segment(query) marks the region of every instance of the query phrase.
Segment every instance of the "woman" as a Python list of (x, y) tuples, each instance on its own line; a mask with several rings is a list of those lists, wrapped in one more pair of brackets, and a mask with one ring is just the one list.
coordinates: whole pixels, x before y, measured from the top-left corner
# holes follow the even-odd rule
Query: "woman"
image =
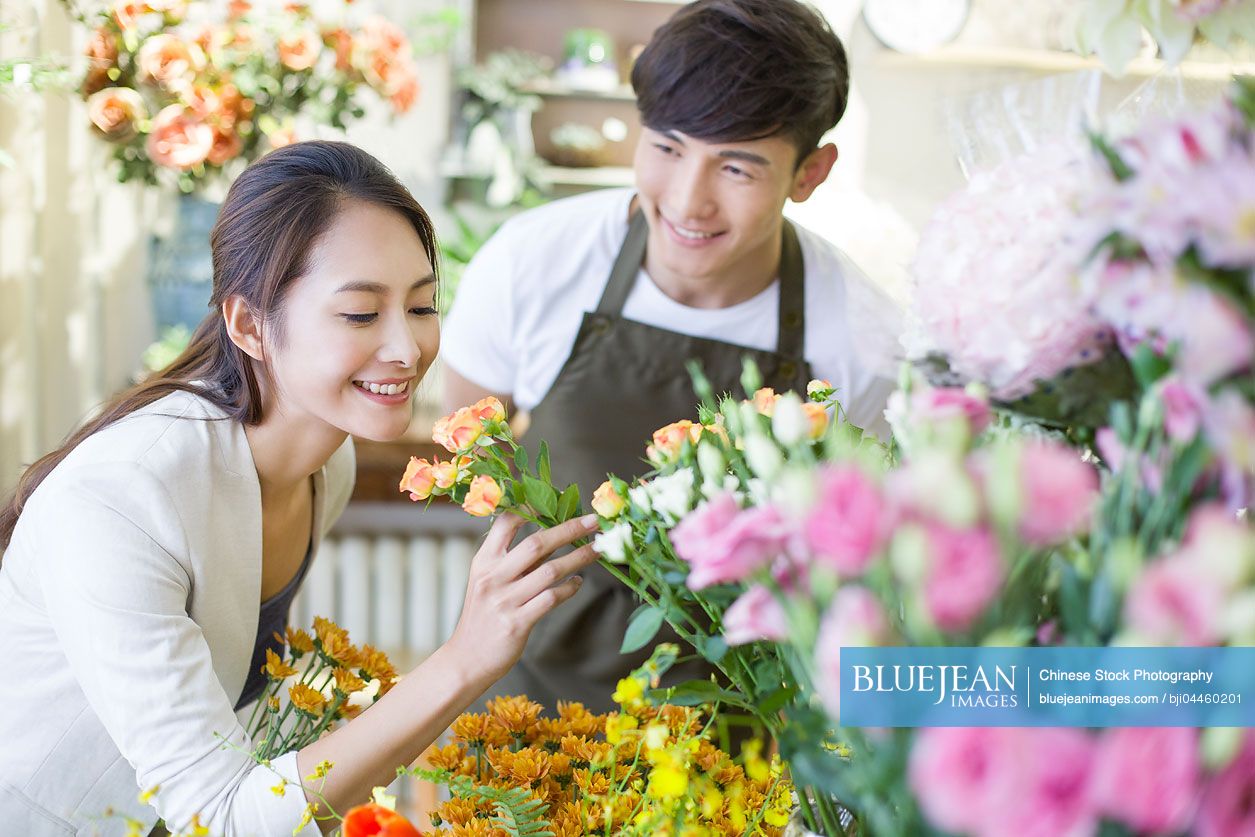
[[(273, 770), (251, 762), (247, 734), (235, 716), (261, 689), (259, 662), (319, 541), (346, 504), (354, 475), (350, 434), (378, 440), (397, 439), (409, 424), (410, 397), (438, 351), (434, 233), (425, 211), (377, 160), (345, 143), (309, 142), (278, 149), (248, 168), (232, 186), (212, 234), (214, 269), (213, 309), (178, 360), (156, 377), (121, 395), (63, 445), (28, 469), (0, 520), (0, 658), (11, 673), (0, 681), (0, 820), (7, 834), (89, 834), (107, 809), (184, 828), (195, 816), (217, 834), (292, 834), (308, 801), (292, 789), (279, 797)], [(504, 517), (495, 522), (473, 562), (462, 617), (451, 639), (362, 715), (316, 743), (272, 760), (274, 771), (297, 781), (325, 759), (335, 764), (321, 791), (334, 810), (343, 811), (410, 762), (518, 658), (534, 622), (578, 590), (577, 572), (595, 558), (587, 546), (548, 562), (551, 552), (596, 528), (594, 515), (527, 538), (511, 548), (520, 520)], [(135, 801), (139, 790), (157, 787), (151, 810)]]

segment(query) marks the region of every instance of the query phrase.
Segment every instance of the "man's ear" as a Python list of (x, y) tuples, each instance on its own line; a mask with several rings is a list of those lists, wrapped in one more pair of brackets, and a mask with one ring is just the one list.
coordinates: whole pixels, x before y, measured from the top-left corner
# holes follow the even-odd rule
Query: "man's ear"
[(828, 143), (816, 149), (804, 158), (795, 174), (789, 198), (797, 204), (808, 199), (818, 186), (826, 180), (838, 157), (836, 144)]
[(227, 298), (222, 305), (222, 312), (229, 337), (234, 344), (253, 359), (259, 361), (264, 361), (264, 353), (260, 322), (242, 296), (234, 295)]

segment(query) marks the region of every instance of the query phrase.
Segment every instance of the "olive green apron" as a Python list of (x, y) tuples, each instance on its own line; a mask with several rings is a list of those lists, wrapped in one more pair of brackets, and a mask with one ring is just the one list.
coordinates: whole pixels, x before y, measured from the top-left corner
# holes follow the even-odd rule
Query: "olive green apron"
[[(621, 312), (642, 266), (649, 225), (638, 210), (633, 218), (596, 311), (585, 314), (571, 353), (551, 389), (531, 414), (531, 424), (524, 437), (531, 451), (543, 440), (551, 449), (553, 483), (559, 486), (577, 482), (585, 508), (609, 472), (629, 481), (650, 469), (643, 454), (654, 430), (679, 419), (696, 417), (697, 400), (685, 362), (698, 359), (716, 394), (739, 392), (743, 356), (750, 356), (761, 370), (766, 387), (804, 392), (811, 375), (804, 357), (804, 284), (802, 256), (796, 233), (787, 220), (784, 225), (780, 270), (778, 346), (774, 352), (679, 333), (623, 318)], [(681, 642), (667, 624), (643, 650), (625, 655), (619, 652), (628, 620), (638, 604), (632, 592), (597, 564), (584, 571), (584, 584), (574, 597), (541, 620), (532, 633), (520, 662), (484, 696), (524, 694), (552, 709), (558, 700), (578, 700), (597, 713), (613, 708), (611, 696), (619, 679), (644, 662), (658, 642)], [(672, 684), (695, 678), (706, 679), (716, 669), (699, 658), (673, 667), (663, 683)], [(683, 655), (694, 653), (691, 646), (681, 643)]]

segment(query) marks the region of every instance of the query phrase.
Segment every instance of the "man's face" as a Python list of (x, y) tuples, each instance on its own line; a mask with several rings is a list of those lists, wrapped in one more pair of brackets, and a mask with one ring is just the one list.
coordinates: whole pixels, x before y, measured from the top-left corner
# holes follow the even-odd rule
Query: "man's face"
[(787, 138), (778, 137), (731, 143), (706, 142), (676, 131), (643, 130), (634, 161), (639, 201), (650, 226), (648, 249), (650, 265), (688, 279), (716, 278), (777, 246), (777, 235), (782, 223), (782, 210), (786, 199), (804, 200), (827, 175), (827, 166), (813, 183), (815, 166), (797, 166), (797, 149)]

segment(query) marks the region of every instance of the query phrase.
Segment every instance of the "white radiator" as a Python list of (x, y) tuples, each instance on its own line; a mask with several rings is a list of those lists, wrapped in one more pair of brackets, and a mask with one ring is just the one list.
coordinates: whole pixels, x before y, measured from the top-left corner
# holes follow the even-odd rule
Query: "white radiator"
[(355, 644), (370, 643), (387, 653), (402, 671), (418, 663), (447, 639), (455, 628), (466, 588), (469, 565), (488, 523), (468, 516), (460, 508), (434, 505), (430, 507), (398, 503), (357, 503), (350, 505), (323, 543), (293, 605), (290, 624), (308, 629), (314, 616), (328, 617), (347, 630)]

